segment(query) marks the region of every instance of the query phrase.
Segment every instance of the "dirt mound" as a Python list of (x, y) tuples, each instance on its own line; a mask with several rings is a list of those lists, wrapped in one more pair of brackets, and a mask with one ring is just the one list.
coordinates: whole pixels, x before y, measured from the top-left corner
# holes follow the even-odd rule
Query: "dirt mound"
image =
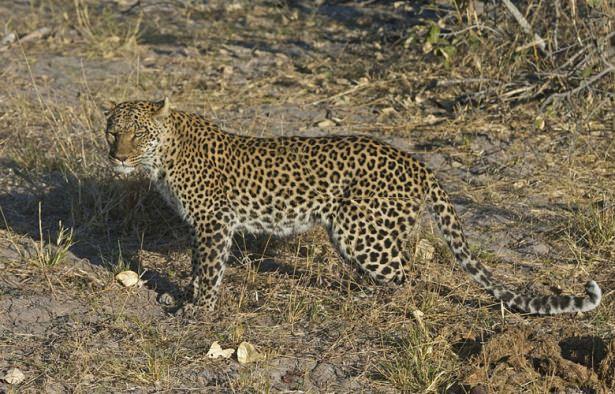
[[(462, 378), (463, 386), (452, 392), (463, 392), (469, 389), (473, 392), (514, 392), (529, 382), (538, 381), (546, 382), (543, 388), (545, 392), (567, 392), (580, 389), (584, 392), (609, 392), (608, 384), (613, 388), (613, 378), (615, 341), (607, 346), (601, 338), (588, 336), (571, 336), (558, 342), (554, 336), (540, 333), (530, 327), (518, 328), (507, 329), (494, 335), (478, 349), (475, 345), (471, 347), (474, 354), (470, 356), (473, 366)], [(605, 384), (610, 375), (611, 381)]]

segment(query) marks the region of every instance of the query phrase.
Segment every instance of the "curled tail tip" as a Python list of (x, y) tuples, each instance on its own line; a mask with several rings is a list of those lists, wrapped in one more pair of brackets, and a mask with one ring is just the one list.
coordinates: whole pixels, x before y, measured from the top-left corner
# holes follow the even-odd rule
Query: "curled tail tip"
[(591, 309), (590, 310), (594, 308), (600, 304), (602, 296), (602, 291), (598, 284), (595, 281), (591, 280), (586, 283), (585, 288), (587, 295), (591, 301), (592, 305)]
[(585, 284), (586, 297), (568, 295), (564, 296), (540, 296), (532, 298), (520, 295), (515, 295), (515, 293), (508, 291), (496, 296), (508, 305), (532, 314), (543, 315), (553, 315), (567, 313), (587, 312), (593, 310), (600, 304), (602, 297), (602, 291), (598, 284), (592, 280)]

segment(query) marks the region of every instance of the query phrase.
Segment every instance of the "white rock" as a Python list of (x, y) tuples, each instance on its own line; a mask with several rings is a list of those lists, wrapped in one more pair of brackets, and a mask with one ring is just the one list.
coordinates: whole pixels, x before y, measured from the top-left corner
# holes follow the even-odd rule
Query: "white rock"
[(212, 359), (216, 359), (220, 357), (227, 358), (227, 359), (231, 357), (231, 356), (235, 351), (234, 349), (230, 348), (226, 349), (222, 349), (222, 348), (218, 342), (219, 341), (214, 341), (210, 347), (210, 348), (207, 354), (207, 357)]
[(11, 368), (5, 375), (3, 379), (6, 383), (13, 385), (15, 385), (19, 384), (25, 380), (25, 375), (17, 368)]
[(17, 37), (15, 33), (13, 32), (11, 32), (7, 34), (0, 40), (0, 45), (8, 45), (12, 43), (16, 40)]
[(139, 276), (136, 272), (128, 270), (127, 271), (123, 271), (117, 274), (115, 277), (123, 286), (127, 287), (131, 287), (137, 285), (139, 282)]

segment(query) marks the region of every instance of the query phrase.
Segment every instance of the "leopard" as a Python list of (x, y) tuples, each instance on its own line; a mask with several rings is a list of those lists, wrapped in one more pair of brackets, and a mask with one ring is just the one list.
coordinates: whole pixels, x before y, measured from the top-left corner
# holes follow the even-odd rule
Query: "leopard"
[(236, 232), (263, 233), (278, 236), (297, 234), (319, 225), (324, 227), (332, 244), (342, 260), (355, 265), (376, 283), (400, 284), (406, 281), (412, 257), (406, 242), (424, 207), (428, 206), (441, 235), (461, 269), (504, 306), (513, 311), (533, 315), (549, 315), (590, 311), (600, 304), (603, 292), (593, 279), (585, 283), (585, 296), (558, 294), (546, 295), (514, 290), (494, 277), (490, 269), (475, 258), (471, 251), (454, 206), (431, 169), (406, 150), (367, 135), (290, 136), (258, 137), (225, 131), (203, 115), (172, 109), (169, 98), (161, 100), (138, 100), (109, 104), (105, 134), (110, 162), (116, 173), (127, 174), (138, 170), (154, 184), (164, 199), (189, 226), (192, 250), (191, 263), (191, 279), (177, 312), (191, 315), (200, 310), (215, 312), (223, 277), (231, 251), (233, 236)]

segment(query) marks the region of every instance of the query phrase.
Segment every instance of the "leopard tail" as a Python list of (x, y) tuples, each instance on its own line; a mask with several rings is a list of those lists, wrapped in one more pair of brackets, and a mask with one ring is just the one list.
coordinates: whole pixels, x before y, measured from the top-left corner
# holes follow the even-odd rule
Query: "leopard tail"
[(508, 307), (514, 309), (531, 314), (546, 315), (565, 313), (585, 312), (596, 308), (601, 302), (602, 292), (597, 283), (593, 280), (586, 283), (585, 287), (586, 295), (582, 297), (567, 295), (528, 295), (511, 290), (504, 285), (496, 281), (491, 272), (485, 265), (475, 259), (470, 252), (459, 218), (446, 192), (442, 189), (434, 175), (424, 167), (422, 173), (423, 186), (431, 203), (432, 213), (444, 238), (459, 264), (469, 275), (485, 289)]

